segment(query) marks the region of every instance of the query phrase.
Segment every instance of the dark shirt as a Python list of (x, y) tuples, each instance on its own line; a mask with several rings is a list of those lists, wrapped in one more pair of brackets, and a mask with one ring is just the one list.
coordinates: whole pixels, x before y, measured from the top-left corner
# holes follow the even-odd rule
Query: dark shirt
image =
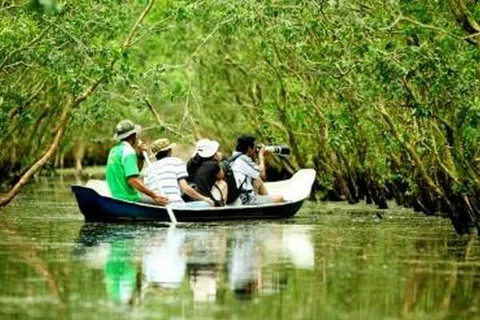
[(187, 169), (189, 173), (189, 181), (195, 185), (196, 190), (200, 193), (205, 196), (211, 197), (211, 190), (216, 181), (216, 177), (219, 170), (219, 165), (218, 161), (212, 159), (208, 159), (194, 165), (190, 164), (192, 163), (187, 164)]

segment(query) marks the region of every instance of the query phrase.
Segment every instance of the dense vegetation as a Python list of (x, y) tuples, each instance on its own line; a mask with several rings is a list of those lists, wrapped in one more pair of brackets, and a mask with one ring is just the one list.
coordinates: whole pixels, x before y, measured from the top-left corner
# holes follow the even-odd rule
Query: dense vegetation
[(0, 173), (4, 182), (14, 183), (47, 150), (51, 151), (41, 164), (59, 165), (62, 159), (103, 159), (111, 137), (113, 124), (122, 118), (128, 117), (148, 127), (147, 137), (164, 135), (181, 142), (190, 143), (202, 136), (219, 139), (226, 152), (232, 149), (235, 136), (242, 132), (253, 132), (262, 142), (289, 144), (293, 152), (292, 158), (272, 164), (290, 171), (303, 167), (314, 167), (318, 173), (318, 195), (331, 199), (346, 199), (353, 203), (365, 199), (385, 208), (387, 199), (394, 198), (401, 204), (429, 214), (448, 214), (457, 232), (466, 234), (473, 226), (479, 230), (480, 204), (480, 94), (478, 90), (480, 46), (480, 4), (473, 0), (419, 1), (266, 0), (262, 1), (95, 1), (4, 1), (0, 2)]

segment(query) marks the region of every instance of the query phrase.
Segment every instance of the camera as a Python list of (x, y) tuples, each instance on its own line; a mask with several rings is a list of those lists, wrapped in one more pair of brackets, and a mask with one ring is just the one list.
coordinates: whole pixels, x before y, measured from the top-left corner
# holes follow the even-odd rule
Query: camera
[(284, 157), (288, 157), (290, 154), (290, 149), (288, 146), (272, 145), (266, 145), (268, 146), (262, 145), (258, 145), (256, 146), (256, 150), (257, 154), (263, 147), (265, 151), (270, 152), (276, 155)]

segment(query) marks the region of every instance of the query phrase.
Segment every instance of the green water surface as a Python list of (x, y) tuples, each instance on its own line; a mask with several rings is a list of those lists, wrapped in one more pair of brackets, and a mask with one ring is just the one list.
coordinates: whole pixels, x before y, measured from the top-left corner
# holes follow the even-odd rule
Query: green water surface
[(455, 234), (448, 220), (434, 217), (427, 217), (402, 208), (380, 211), (365, 205), (352, 206), (340, 203), (307, 203), (295, 218), (286, 220), (229, 222), (225, 223), (182, 224), (175, 228), (156, 223), (128, 224), (93, 224), (84, 222), (69, 188), (70, 181), (51, 179), (32, 184), (8, 207), (0, 213), (0, 319), (319, 319), (480, 319), (480, 243), (476, 236), (462, 237)]

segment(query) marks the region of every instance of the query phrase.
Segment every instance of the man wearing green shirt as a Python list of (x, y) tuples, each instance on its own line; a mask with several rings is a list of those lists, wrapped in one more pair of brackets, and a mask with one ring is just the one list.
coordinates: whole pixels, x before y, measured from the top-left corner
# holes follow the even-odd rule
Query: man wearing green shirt
[(139, 201), (143, 202), (152, 203), (152, 199), (156, 204), (164, 205), (168, 203), (168, 198), (152, 191), (145, 186), (139, 176), (139, 172), (137, 155), (134, 148), (137, 143), (137, 135), (142, 128), (129, 120), (122, 120), (117, 124), (115, 138), (118, 142), (110, 151), (108, 158), (106, 172), (106, 179), (113, 197), (119, 199), (137, 202)]

